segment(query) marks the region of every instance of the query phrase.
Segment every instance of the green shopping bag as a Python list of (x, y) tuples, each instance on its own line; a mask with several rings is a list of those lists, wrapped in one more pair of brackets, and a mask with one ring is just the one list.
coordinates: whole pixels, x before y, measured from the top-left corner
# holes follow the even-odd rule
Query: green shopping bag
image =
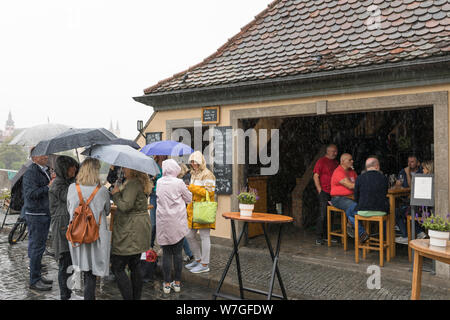
[(198, 202), (194, 202), (193, 205), (193, 221), (194, 223), (205, 224), (210, 224), (215, 222), (217, 209), (217, 202), (211, 201), (209, 195), (208, 191), (206, 191), (206, 201)]

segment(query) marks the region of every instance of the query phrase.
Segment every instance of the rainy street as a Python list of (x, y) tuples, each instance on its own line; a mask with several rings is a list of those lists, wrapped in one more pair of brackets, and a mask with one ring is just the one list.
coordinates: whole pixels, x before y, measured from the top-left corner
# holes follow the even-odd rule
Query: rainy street
[[(0, 278), (0, 300), (60, 300), (57, 278), (58, 269), (54, 258), (45, 253), (41, 262), (45, 265), (43, 274), (54, 281), (51, 291), (42, 292), (29, 289), (29, 276), (27, 250), (28, 240), (22, 241), (14, 245), (10, 245), (7, 238), (8, 234), (8, 229), (0, 230), (0, 267), (2, 271), (2, 275)], [(162, 281), (157, 275), (156, 280), (145, 283), (143, 289), (142, 296), (142, 300), (206, 300), (211, 299), (212, 289), (189, 283), (183, 283), (182, 289), (180, 293), (164, 294), (161, 288)], [(102, 278), (97, 284), (96, 299), (101, 300), (123, 300), (118, 288), (116, 282), (111, 278)], [(71, 300), (83, 300), (83, 292), (80, 290), (76, 290), (72, 295)]]
[[(125, 5), (111, 1), (22, 1), (3, 1), (1, 22), (5, 28), (0, 73), (0, 221), (7, 224), (0, 227), (0, 300), (65, 300), (72, 291), (71, 300), (144, 300), (198, 303), (240, 299), (321, 300), (450, 300), (450, 0), (419, 1), (415, 0), (288, 0), (168, 1), (130, 1)], [(141, 287), (138, 264), (146, 269), (142, 259), (153, 262), (154, 276)], [(12, 226), (20, 226), (19, 238), (8, 237)], [(77, 270), (67, 283), (62, 280), (72, 268)]]

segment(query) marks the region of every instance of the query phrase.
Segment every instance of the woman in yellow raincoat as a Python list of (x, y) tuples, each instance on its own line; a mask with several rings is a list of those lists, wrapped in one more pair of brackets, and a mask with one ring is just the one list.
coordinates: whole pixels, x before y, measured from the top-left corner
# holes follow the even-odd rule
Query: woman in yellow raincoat
[[(193, 273), (209, 272), (210, 248), (210, 230), (215, 228), (215, 223), (209, 224), (201, 224), (193, 222), (193, 202), (196, 201), (198, 202), (206, 200), (206, 192), (208, 192), (210, 199), (214, 199), (214, 195), (216, 179), (212, 172), (206, 168), (206, 162), (204, 157), (201, 152), (195, 151), (189, 158), (189, 162), (192, 168), (190, 184), (188, 188), (192, 195), (192, 202), (187, 205), (187, 216), (189, 232), (186, 236), (194, 256), (194, 261), (184, 266)], [(201, 247), (195, 236), (198, 231), (201, 241)]]

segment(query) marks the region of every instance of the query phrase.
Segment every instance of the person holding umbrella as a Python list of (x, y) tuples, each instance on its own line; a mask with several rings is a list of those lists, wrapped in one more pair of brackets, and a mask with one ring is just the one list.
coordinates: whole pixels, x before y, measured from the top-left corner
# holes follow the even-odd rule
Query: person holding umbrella
[(33, 154), (34, 148), (30, 150), (31, 158), (33, 162), (24, 174), (22, 184), (24, 199), (24, 210), (29, 230), (28, 252), (28, 256), (30, 260), (30, 289), (42, 291), (50, 291), (53, 280), (45, 278), (41, 274), (41, 264), (42, 258), (45, 248), (50, 226), (50, 217), (48, 192), (54, 178), (50, 173), (47, 166), (48, 160), (48, 155), (43, 155), (37, 156)]
[(58, 280), (60, 291), (60, 296), (61, 300), (68, 300), (71, 296), (71, 291), (67, 285), (67, 281), (70, 275), (67, 270), (72, 263), (69, 246), (66, 236), (67, 227), (69, 223), (70, 216), (67, 207), (67, 195), (70, 184), (74, 182), (76, 174), (79, 168), (78, 162), (71, 157), (62, 155), (57, 158), (55, 170), (56, 177), (49, 190), (49, 198), (52, 234), (52, 247), (54, 251), (55, 258), (59, 266), (58, 275)]
[[(123, 170), (126, 182), (119, 187), (117, 183), (111, 193), (114, 204), (118, 207), (114, 215), (112, 238), (112, 271), (116, 278), (119, 289), (124, 300), (140, 300), (143, 283), (140, 267), (140, 258), (142, 253), (150, 249), (150, 218), (148, 212), (148, 198), (152, 190), (153, 186), (147, 174), (136, 170), (123, 167)], [(131, 272), (130, 278), (126, 275), (125, 268), (127, 264)]]
[[(198, 273), (209, 272), (210, 246), (210, 230), (215, 228), (215, 223), (207, 224), (193, 223), (193, 201), (206, 201), (206, 192), (208, 192), (210, 199), (214, 197), (216, 179), (214, 175), (210, 170), (206, 168), (206, 162), (204, 157), (201, 152), (196, 151), (190, 155), (189, 162), (192, 168), (191, 173), (191, 180), (188, 188), (192, 195), (192, 201), (187, 208), (187, 212), (188, 226), (190, 230), (186, 237), (193, 252), (195, 260), (185, 266), (188, 269), (193, 273)], [(201, 240), (201, 247), (195, 238), (196, 232), (199, 232)]]
[(154, 186), (150, 195), (150, 203), (153, 207), (150, 212), (151, 226), (152, 226), (151, 231), (151, 248), (155, 247), (154, 246), (156, 235), (156, 219), (157, 201), (156, 190), (157, 182), (162, 176), (162, 162), (168, 159), (166, 158), (169, 158), (165, 155), (156, 155), (155, 154), (154, 159), (159, 169), (159, 173), (152, 178), (152, 179)]

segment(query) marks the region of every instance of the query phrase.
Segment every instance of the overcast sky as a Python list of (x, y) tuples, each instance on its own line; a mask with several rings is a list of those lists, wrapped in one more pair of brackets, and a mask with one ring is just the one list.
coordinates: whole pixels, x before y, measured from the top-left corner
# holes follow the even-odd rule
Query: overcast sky
[(267, 6), (272, 0), (174, 0), (170, 1), (140, 0), (123, 1), (113, 0), (18, 0), (0, 2), (0, 130), (3, 130), (10, 109), (17, 129), (45, 123), (49, 121), (79, 127), (103, 127), (108, 129), (112, 120), (115, 127), (118, 120), (122, 137), (132, 139), (136, 138), (136, 119), (147, 120), (152, 112), (151, 108), (135, 101), (131, 97), (142, 95), (144, 89), (157, 82), (200, 62), (215, 51)]

